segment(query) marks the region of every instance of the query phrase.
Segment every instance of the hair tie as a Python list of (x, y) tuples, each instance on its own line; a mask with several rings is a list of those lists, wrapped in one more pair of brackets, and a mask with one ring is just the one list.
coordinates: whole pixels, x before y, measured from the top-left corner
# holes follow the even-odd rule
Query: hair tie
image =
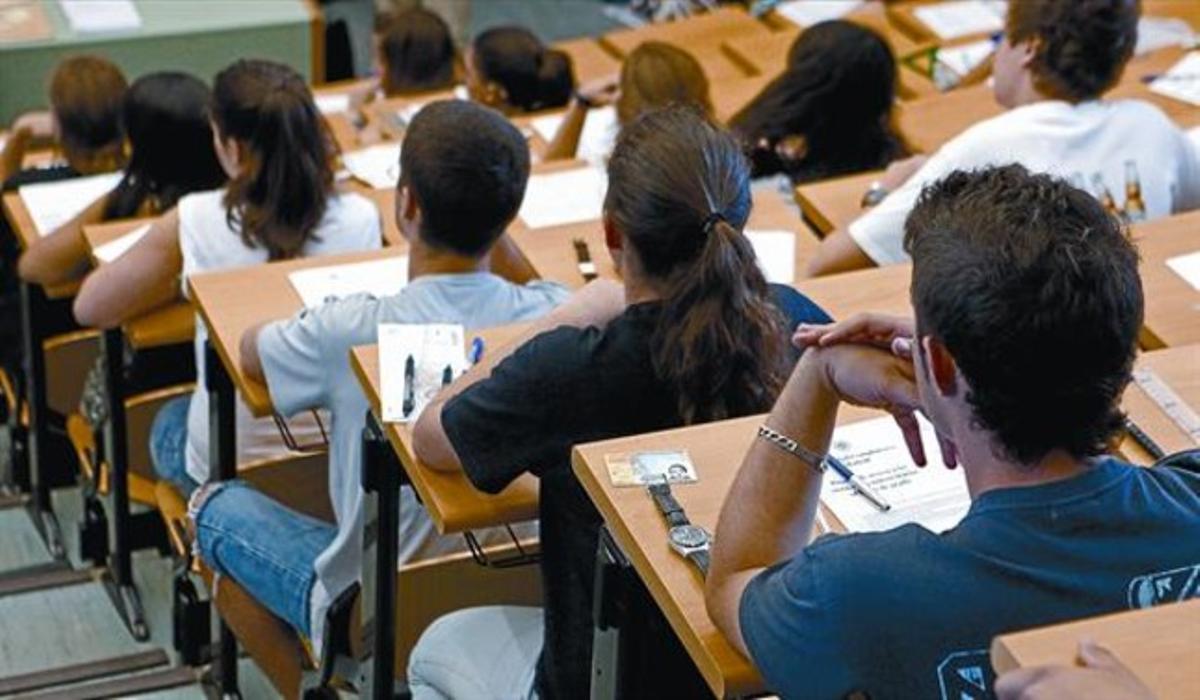
[(707, 236), (712, 234), (712, 231), (718, 222), (727, 222), (723, 214), (718, 211), (709, 214), (705, 219), (702, 225), (703, 232)]

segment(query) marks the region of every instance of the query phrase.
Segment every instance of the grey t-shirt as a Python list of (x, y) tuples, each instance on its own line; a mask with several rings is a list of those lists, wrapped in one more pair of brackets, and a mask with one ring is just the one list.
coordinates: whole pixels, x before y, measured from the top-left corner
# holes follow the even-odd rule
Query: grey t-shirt
[[(311, 596), (310, 607), (314, 642), (319, 649), (325, 611), (332, 600), (356, 580), (361, 569), (362, 532), (361, 435), (368, 404), (349, 363), (350, 348), (376, 342), (379, 323), (461, 323), (468, 331), (530, 320), (545, 314), (570, 294), (558, 284), (538, 281), (520, 287), (490, 273), (418, 276), (397, 295), (379, 299), (363, 294), (302, 311), (293, 318), (265, 326), (259, 337), (258, 347), (273, 406), (285, 417), (314, 408), (329, 409), (333, 417), (329, 455), (329, 490), (338, 525), (337, 538), (316, 561), (318, 579)], [(401, 491), (399, 560), (405, 562), (460, 549), (461, 538), (440, 538), (409, 487)]]

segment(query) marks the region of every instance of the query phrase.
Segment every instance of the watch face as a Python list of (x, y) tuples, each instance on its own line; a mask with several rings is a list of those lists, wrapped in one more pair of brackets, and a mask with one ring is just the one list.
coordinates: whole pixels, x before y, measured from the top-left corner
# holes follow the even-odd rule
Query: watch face
[(687, 548), (692, 548), (702, 546), (708, 542), (708, 535), (702, 528), (692, 525), (683, 525), (672, 528), (669, 533), (672, 542), (679, 546)]

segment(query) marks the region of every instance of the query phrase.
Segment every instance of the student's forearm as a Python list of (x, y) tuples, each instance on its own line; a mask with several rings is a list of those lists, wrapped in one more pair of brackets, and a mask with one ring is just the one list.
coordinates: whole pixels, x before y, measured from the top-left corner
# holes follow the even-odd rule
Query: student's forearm
[(262, 384), (266, 383), (265, 375), (262, 367), (261, 360), (258, 350), (258, 341), (261, 331), (271, 321), (264, 321), (253, 326), (244, 332), (239, 343), (240, 366), (245, 377), (251, 381)]
[[(737, 647), (744, 651), (738, 620), (741, 593), (750, 579), (769, 566), (794, 556), (810, 541), (822, 483), (821, 474), (811, 465), (761, 438), (755, 438), (721, 510), (713, 545), (711, 570), (705, 585), (708, 609), (716, 624)], [(837, 415), (838, 395), (828, 387), (820, 350), (805, 353), (765, 423), (769, 428), (794, 440), (816, 455), (823, 455), (828, 448)]]
[(579, 143), (584, 125), (586, 121), (588, 109), (576, 100), (572, 100), (561, 124), (554, 137), (548, 145), (543, 155), (542, 161), (566, 160), (576, 157)]
[(108, 199), (106, 195), (99, 198), (74, 218), (38, 241), (21, 256), (18, 270), (22, 279), (28, 282), (41, 285), (56, 285), (79, 279), (90, 269), (87, 244), (83, 234), (83, 226), (101, 222)]
[(809, 261), (806, 272), (808, 277), (816, 277), (874, 267), (876, 263), (862, 250), (845, 229), (838, 229), (824, 238)]

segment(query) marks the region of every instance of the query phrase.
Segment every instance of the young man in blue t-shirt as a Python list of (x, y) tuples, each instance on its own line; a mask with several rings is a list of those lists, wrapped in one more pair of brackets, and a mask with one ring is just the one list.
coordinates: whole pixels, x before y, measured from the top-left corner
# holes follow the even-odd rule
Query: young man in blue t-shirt
[[(749, 451), (719, 519), (707, 588), (708, 608), (719, 629), (758, 666), (769, 686), (786, 697), (834, 698), (860, 691), (872, 698), (991, 698), (994, 680), (987, 651), (995, 634), (1197, 596), (1200, 585), (1200, 476), (1170, 468), (1142, 469), (1104, 455), (1123, 422), (1118, 403), (1130, 377), (1143, 308), (1136, 253), (1120, 223), (1087, 193), (1056, 179), (1013, 165), (951, 175), (927, 188), (906, 223), (905, 247), (913, 259), (912, 298), (916, 322), (866, 315), (832, 327), (800, 329), (796, 341), (813, 347), (802, 358), (765, 425), (798, 443), (798, 447), (760, 438)], [(842, 401), (887, 409), (897, 417), (918, 463), (924, 461), (913, 413), (922, 412), (936, 427), (947, 462), (963, 467), (973, 504), (958, 526), (941, 534), (910, 524), (887, 532), (825, 536), (809, 544), (821, 483), (820, 465)]]

